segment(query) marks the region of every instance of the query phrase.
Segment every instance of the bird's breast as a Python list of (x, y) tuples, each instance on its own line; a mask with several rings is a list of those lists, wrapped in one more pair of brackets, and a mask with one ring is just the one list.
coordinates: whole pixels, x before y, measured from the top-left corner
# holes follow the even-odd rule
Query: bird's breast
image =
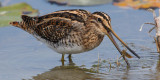
[(83, 36), (86, 38), (83, 38), (83, 47), (85, 50), (86, 51), (92, 50), (93, 49), (100, 45), (100, 44), (102, 41), (104, 37), (105, 36), (100, 34), (94, 33), (94, 30), (93, 32), (89, 32)]

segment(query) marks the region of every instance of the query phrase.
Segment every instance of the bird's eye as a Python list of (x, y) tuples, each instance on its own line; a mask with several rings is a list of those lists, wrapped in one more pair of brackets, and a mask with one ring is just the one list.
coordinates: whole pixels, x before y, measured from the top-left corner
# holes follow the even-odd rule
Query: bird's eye
[(100, 22), (102, 21), (101, 18), (96, 19)]

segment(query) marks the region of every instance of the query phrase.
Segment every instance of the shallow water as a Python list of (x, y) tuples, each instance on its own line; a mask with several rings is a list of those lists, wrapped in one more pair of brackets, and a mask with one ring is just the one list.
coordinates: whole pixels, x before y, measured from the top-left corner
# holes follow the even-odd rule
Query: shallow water
[[(88, 52), (73, 55), (73, 61), (75, 65), (68, 68), (69, 63), (67, 59), (67, 54), (65, 57), (66, 61), (65, 63), (65, 67), (61, 67), (61, 63), (60, 61), (61, 55), (51, 50), (47, 46), (40, 42), (36, 40), (33, 36), (22, 30), (15, 27), (11, 26), (0, 28), (0, 80), (20, 80), (24, 79), (26, 80), (30, 79), (37, 80), (52, 79), (56, 79), (81, 80), (85, 79), (92, 80), (113, 80), (118, 79), (125, 80), (129, 79), (130, 80), (145, 80), (143, 79), (152, 80), (156, 80), (160, 79), (160, 58), (159, 53), (156, 53), (156, 44), (152, 42), (154, 42), (153, 38), (149, 37), (147, 33), (152, 26), (146, 24), (142, 32), (138, 32), (140, 27), (144, 22), (153, 22), (152, 13), (142, 10), (124, 9), (114, 6), (111, 4), (100, 5), (96, 6), (84, 7), (75, 7), (65, 6), (51, 5), (44, 0), (12, 0), (7, 3), (8, 5), (19, 2), (26, 2), (34, 8), (39, 10), (41, 16), (42, 15), (53, 12), (58, 10), (69, 9), (84, 9), (93, 12), (98, 11), (102, 11), (110, 15), (112, 22), (112, 26), (114, 30), (123, 41), (128, 43), (128, 44), (135, 52), (141, 56), (141, 59), (138, 59), (135, 57), (131, 59), (128, 59), (131, 66), (130, 68), (127, 68), (125, 62), (122, 60), (118, 61), (122, 64), (118, 67), (116, 64), (117, 56), (120, 57), (119, 53), (109, 39), (106, 36), (100, 46), (93, 50)], [(98, 55), (99, 54), (100, 61), (99, 70), (96, 66), (98, 63)], [(155, 34), (153, 30), (153, 36)], [(155, 11), (158, 13), (158, 10)], [(110, 62), (111, 64), (111, 69), (110, 66)]]

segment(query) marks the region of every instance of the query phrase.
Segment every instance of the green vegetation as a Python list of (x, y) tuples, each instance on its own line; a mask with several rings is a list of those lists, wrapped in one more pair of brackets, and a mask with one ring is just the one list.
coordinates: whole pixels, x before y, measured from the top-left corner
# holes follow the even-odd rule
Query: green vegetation
[(11, 6), (0, 7), (0, 27), (9, 26), (9, 22), (14, 21), (20, 21), (21, 20), (20, 16), (23, 14), (29, 15), (33, 16), (38, 15), (38, 10), (33, 9), (31, 6), (26, 3), (17, 3), (19, 4), (9, 5)]

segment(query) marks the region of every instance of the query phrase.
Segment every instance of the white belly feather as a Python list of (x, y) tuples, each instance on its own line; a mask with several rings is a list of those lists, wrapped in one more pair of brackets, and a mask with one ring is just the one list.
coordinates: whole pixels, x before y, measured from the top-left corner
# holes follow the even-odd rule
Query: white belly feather
[(68, 43), (68, 45), (62, 44), (60, 40), (57, 44), (56, 42), (56, 44), (52, 42), (50, 42), (36, 35), (33, 36), (35, 37), (40, 41), (44, 43), (49, 47), (55, 51), (62, 54), (75, 54), (79, 53), (84, 52), (84, 50), (82, 46), (75, 43)]
[[(60, 46), (54, 47), (50, 45), (48, 45), (50, 48), (59, 53), (66, 54), (74, 54), (84, 52), (82, 47), (77, 45), (78, 44), (72, 44), (75, 46)], [(56, 45), (56, 44), (55, 43), (55, 45)]]

